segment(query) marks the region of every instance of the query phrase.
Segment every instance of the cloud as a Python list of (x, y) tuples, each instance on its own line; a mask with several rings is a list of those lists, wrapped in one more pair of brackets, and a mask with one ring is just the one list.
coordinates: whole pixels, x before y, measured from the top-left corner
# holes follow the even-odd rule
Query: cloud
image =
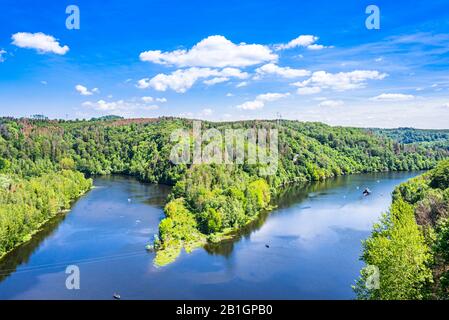
[(216, 77), (209, 80), (205, 80), (204, 83), (204, 84), (208, 85), (212, 85), (220, 83), (229, 81), (231, 79), (227, 77)]
[(264, 102), (256, 99), (257, 100), (252, 101), (248, 101), (241, 104), (237, 106), (238, 109), (249, 110), (254, 110), (263, 108), (265, 104)]
[(320, 87), (301, 87), (297, 89), (297, 93), (300, 95), (310, 95), (322, 92)]
[(143, 110), (147, 111), (152, 110), (158, 110), (159, 106), (151, 104), (147, 104), (146, 102), (142, 103), (135, 99), (125, 100), (110, 101), (108, 102), (104, 100), (99, 100), (95, 102), (87, 101), (81, 104), (82, 106), (93, 109), (97, 111), (106, 112), (112, 112), (122, 114), (131, 114), (132, 111), (139, 110)]
[(257, 96), (255, 100), (251, 101), (244, 102), (244, 103), (237, 106), (238, 109), (247, 110), (253, 110), (260, 109), (264, 107), (266, 102), (270, 102), (278, 100), (289, 96), (291, 94), (289, 93), (264, 93), (266, 94), (261, 94)]
[(47, 35), (41, 32), (35, 33), (20, 32), (12, 35), (13, 42), (11, 43), (22, 48), (27, 48), (34, 49), (38, 51), (38, 53), (54, 53), (60, 55), (64, 55), (69, 51), (69, 47), (67, 45), (61, 46), (57, 40), (53, 36)]
[(325, 100), (321, 102), (320, 101), (319, 106), (324, 107), (336, 107), (344, 105), (344, 102), (341, 100)]
[(402, 94), (398, 93), (383, 93), (375, 97), (370, 98), (370, 100), (377, 101), (404, 101), (411, 100), (415, 98), (415, 96), (411, 95)]
[(0, 63), (5, 61), (5, 59), (3, 55), (4, 55), (8, 52), (2, 49), (0, 49)]
[(145, 78), (138, 80), (136, 86), (137, 87), (140, 89), (145, 89), (150, 87), (149, 78)]
[(180, 69), (175, 71), (170, 74), (159, 74), (152, 78), (151, 79), (147, 78), (139, 80), (136, 87), (143, 89), (150, 87), (158, 91), (166, 91), (167, 89), (171, 89), (179, 93), (184, 93), (189, 89), (200, 79), (205, 79), (213, 77), (216, 78), (211, 80), (206, 84), (210, 85), (221, 82), (230, 80), (231, 78), (244, 79), (248, 77), (247, 73), (235, 68), (225, 68), (220, 70), (208, 68), (199, 68), (194, 67), (186, 69)]
[(149, 96), (145, 96), (141, 98), (141, 100), (147, 103), (155, 101), (154, 100), (154, 98)]
[(326, 46), (317, 44), (314, 44), (307, 46), (307, 49), (312, 50), (321, 50), (325, 48), (331, 48), (331, 46)]
[(310, 86), (315, 87), (320, 87), (321, 89), (328, 88), (332, 89), (336, 91), (342, 91), (359, 88), (362, 88), (366, 86), (366, 80), (379, 80), (384, 79), (388, 74), (378, 72), (380, 71), (364, 70), (354, 70), (356, 71), (349, 72), (329, 73), (325, 71), (320, 71), (314, 72), (310, 78), (306, 80), (301, 82), (293, 83), (293, 85), (300, 87), (306, 87)]
[(79, 84), (75, 86), (76, 91), (80, 93), (80, 94), (84, 96), (89, 96), (94, 94), (92, 93), (98, 93), (99, 91), (99, 89), (97, 88), (93, 88), (92, 90), (88, 90), (88, 88), (82, 85)]
[(276, 61), (279, 57), (272, 52), (270, 48), (266, 46), (258, 44), (247, 44), (245, 43), (235, 44), (221, 35), (213, 35), (202, 40), (195, 45), (189, 50), (177, 50), (169, 52), (163, 52), (159, 50), (151, 50), (140, 53), (140, 60), (165, 65), (174, 65), (180, 67), (212, 67), (216, 68), (233, 67), (244, 67), (258, 64), (270, 61)]
[(320, 39), (316, 36), (310, 35), (300, 35), (300, 36), (296, 38), (285, 44), (280, 44), (275, 46), (276, 51), (290, 49), (298, 47), (304, 47), (311, 50), (320, 50), (325, 48), (329, 48), (329, 47), (322, 45), (321, 45), (314, 43)]
[(277, 65), (273, 63), (269, 63), (262, 66), (256, 69), (256, 72), (258, 76), (262, 76), (268, 74), (277, 75), (286, 78), (292, 78), (308, 76), (312, 73), (311, 72), (307, 70), (303, 69), (295, 69), (288, 67), (280, 67)]
[(150, 96), (143, 96), (141, 99), (143, 102), (148, 103), (155, 101), (158, 102), (163, 103), (167, 102), (167, 99), (165, 98), (154, 98)]
[(246, 81), (241, 81), (243, 82), (239, 82), (236, 86), (238, 88), (244, 87), (248, 85), (248, 82)]

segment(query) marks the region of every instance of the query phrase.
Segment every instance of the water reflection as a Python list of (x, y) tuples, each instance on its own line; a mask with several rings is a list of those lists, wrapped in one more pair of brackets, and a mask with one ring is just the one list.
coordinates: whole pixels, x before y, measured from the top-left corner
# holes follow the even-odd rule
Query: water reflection
[(0, 283), (4, 280), (11, 274), (16, 271), (17, 267), (23, 264), (27, 264), (29, 260), (32, 253), (39, 248), (44, 240), (55, 232), (56, 228), (60, 223), (64, 221), (66, 214), (61, 214), (52, 219), (44, 226), (42, 230), (35, 234), (30, 241), (25, 244), (20, 246), (13, 251), (8, 254), (1, 260), (0, 265)]

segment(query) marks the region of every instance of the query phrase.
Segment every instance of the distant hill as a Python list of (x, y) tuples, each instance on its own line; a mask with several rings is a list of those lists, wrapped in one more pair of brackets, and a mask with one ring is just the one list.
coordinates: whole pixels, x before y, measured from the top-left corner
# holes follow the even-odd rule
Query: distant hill
[(124, 119), (124, 117), (115, 115), (108, 115), (104, 116), (95, 118), (91, 118), (91, 121), (106, 121), (115, 120)]
[(449, 142), (449, 130), (438, 130), (426, 129), (404, 128), (399, 128), (395, 129), (368, 129), (377, 134), (385, 136), (390, 138), (400, 143), (409, 144), (413, 143), (432, 142)]

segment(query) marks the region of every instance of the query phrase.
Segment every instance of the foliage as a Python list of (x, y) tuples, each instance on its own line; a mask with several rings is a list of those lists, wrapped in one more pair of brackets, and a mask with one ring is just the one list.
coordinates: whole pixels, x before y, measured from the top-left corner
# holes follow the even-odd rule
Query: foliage
[(382, 135), (390, 138), (401, 143), (409, 144), (416, 143), (428, 142), (449, 141), (449, 130), (431, 130), (433, 129), (426, 130), (410, 128), (399, 128), (397, 129), (373, 129), (371, 130), (377, 134)]
[(379, 288), (370, 288), (365, 285), (366, 279), (366, 273), (362, 272), (362, 277), (355, 289), (359, 298), (370, 299), (384, 299), (388, 300), (423, 299), (423, 289), (432, 279), (432, 274), (428, 267), (431, 257), (430, 251), (426, 244), (422, 233), (415, 221), (413, 207), (409, 204), (400, 199), (393, 203), (389, 213), (383, 217), (380, 223), (376, 225), (370, 238), (364, 242), (364, 252), (362, 258), (367, 265), (377, 267), (379, 271)]
[(8, 188), (0, 188), (0, 257), (21, 243), (28, 240), (31, 235), (39, 229), (41, 225), (61, 211), (70, 207), (71, 202), (92, 187), (92, 180), (84, 178), (83, 174), (67, 170), (62, 170), (64, 171), (45, 174), (41, 176), (29, 179), (11, 178)]
[(366, 272), (362, 271), (362, 276), (359, 280), (355, 289), (359, 298), (382, 299), (421, 299), (426, 298), (449, 299), (449, 190), (447, 182), (449, 178), (449, 161), (443, 160), (433, 169), (398, 186), (394, 192), (392, 208), (389, 215), (385, 216), (380, 224), (376, 225), (371, 236), (364, 244), (364, 252), (362, 258), (367, 265), (377, 265), (380, 270), (381, 285), (379, 290), (369, 290), (364, 285)]
[(437, 167), (433, 170), (430, 176), (431, 181), (430, 182), (430, 186), (434, 188), (437, 188), (443, 190), (449, 188), (449, 160), (447, 160), (439, 163)]

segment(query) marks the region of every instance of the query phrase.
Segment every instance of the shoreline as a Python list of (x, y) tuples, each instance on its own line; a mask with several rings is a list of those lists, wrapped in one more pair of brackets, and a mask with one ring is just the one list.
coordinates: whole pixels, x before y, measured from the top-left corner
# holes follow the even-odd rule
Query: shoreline
[(1, 264), (2, 260), (19, 247), (27, 243), (32, 240), (33, 236), (42, 231), (44, 226), (48, 223), (53, 219), (61, 215), (62, 214), (67, 214), (71, 211), (72, 207), (76, 201), (77, 201), (83, 196), (93, 189), (96, 188), (92, 185), (89, 189), (86, 190), (81, 193), (75, 198), (70, 201), (70, 203), (69, 208), (62, 208), (54, 215), (46, 219), (39, 224), (37, 228), (30, 233), (24, 236), (22, 241), (19, 242), (15, 244), (12, 248), (1, 255), (0, 256), (0, 262)]

